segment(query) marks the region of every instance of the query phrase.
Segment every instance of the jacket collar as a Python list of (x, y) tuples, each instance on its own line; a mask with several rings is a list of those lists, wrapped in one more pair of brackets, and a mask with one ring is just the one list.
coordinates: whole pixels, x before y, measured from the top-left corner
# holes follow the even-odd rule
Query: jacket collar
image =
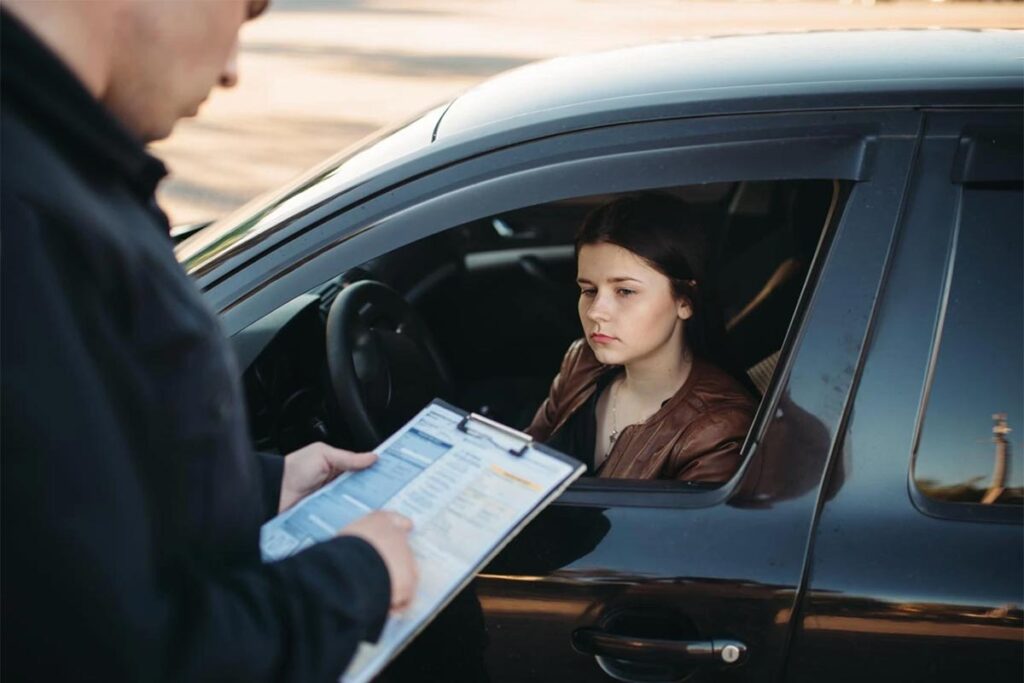
[[(620, 365), (605, 365), (598, 362), (589, 346), (584, 343), (581, 350), (581, 360), (577, 372), (572, 375), (572, 381), (580, 384), (580, 389), (572, 394), (571, 400), (567, 402), (550, 430), (550, 434), (556, 433), (594, 394), (604, 390), (624, 369)], [(706, 372), (706, 362), (695, 356), (688, 377), (676, 392), (662, 403), (659, 409), (645, 420), (643, 424), (656, 423), (673, 412), (680, 403), (684, 401), (701, 376)], [(610, 455), (601, 466), (611, 460)], [(611, 454), (615, 453), (614, 446)]]
[(163, 163), (146, 152), (144, 145), (123, 126), (84, 86), (65, 64), (15, 17), (5, 9), (0, 14), (0, 83), (5, 107), (12, 106), (24, 114), (26, 121), (54, 143), (73, 163), (118, 176), (147, 201), (151, 200), (158, 183), (168, 173)]

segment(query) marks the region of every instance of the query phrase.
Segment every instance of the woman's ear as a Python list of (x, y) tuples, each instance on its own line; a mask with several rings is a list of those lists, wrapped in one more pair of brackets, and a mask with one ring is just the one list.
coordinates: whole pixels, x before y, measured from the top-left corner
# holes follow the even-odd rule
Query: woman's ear
[(690, 299), (686, 297), (681, 297), (677, 305), (677, 314), (680, 319), (685, 320), (690, 319), (694, 314), (694, 310)]

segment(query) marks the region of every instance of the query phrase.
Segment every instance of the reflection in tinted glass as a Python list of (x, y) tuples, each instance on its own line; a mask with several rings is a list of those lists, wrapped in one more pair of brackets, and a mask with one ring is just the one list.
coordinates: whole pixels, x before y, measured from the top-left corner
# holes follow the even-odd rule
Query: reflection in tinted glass
[(950, 288), (934, 374), (915, 464), (914, 477), (919, 489), (931, 497), (957, 502), (1021, 504), (1024, 480), (1024, 455), (1020, 446), (1024, 427), (1024, 361), (1024, 293), (1022, 193), (1019, 188), (973, 188), (964, 190), (958, 239), (954, 251)]

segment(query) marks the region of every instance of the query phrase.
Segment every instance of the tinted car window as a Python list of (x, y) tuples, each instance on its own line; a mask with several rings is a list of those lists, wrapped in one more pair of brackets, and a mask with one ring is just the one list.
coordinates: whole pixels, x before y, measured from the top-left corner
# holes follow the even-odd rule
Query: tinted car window
[(991, 185), (964, 188), (959, 227), (951, 250), (948, 298), (940, 324), (934, 372), (915, 463), (914, 478), (919, 490), (931, 497), (950, 502), (1021, 505), (1024, 462), (1019, 439), (1024, 430), (1022, 349), (1024, 345), (1024, 309), (1022, 253), (1022, 193), (1019, 186)]

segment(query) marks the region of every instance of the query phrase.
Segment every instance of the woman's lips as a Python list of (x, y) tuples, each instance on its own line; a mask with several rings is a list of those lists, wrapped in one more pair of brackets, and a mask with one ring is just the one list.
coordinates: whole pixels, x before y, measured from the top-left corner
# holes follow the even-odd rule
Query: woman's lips
[(602, 344), (606, 344), (611, 342), (615, 340), (615, 338), (611, 336), (598, 333), (594, 333), (590, 335), (591, 340), (595, 343)]

